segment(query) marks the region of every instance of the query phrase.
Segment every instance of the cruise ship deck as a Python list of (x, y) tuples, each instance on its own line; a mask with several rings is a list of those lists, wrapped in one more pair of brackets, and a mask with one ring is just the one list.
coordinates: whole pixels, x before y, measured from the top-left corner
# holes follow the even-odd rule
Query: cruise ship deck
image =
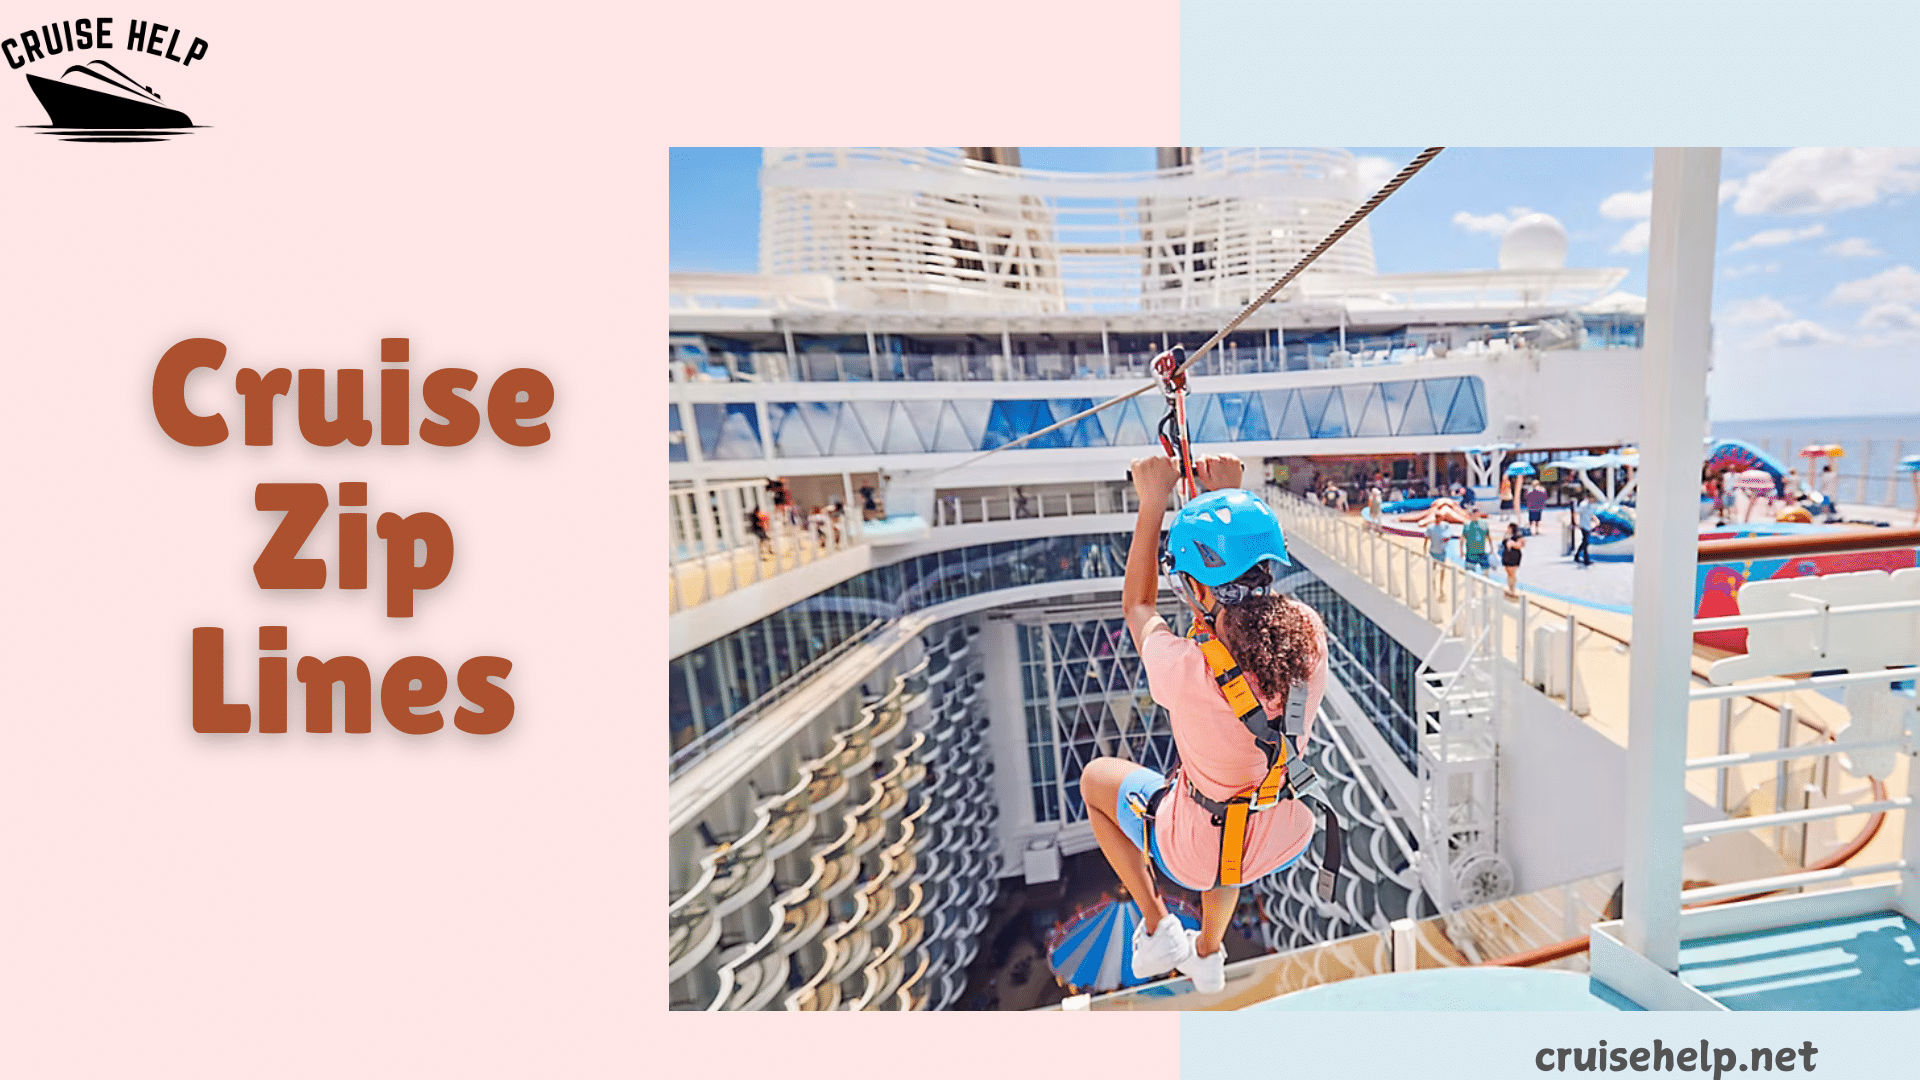
[[(1870, 528), (1900, 568), (1746, 583), (1736, 616), (1696, 615), (1695, 492), (1699, 420), (1641, 408), (1651, 384), (1697, 360), (1671, 328), (1699, 319), (1671, 280), (1645, 304), (1610, 292), (1620, 273), (1556, 264), (1553, 222), (1516, 224), (1498, 271), (1376, 276), (1364, 229), (1332, 249), (1341, 258), (1252, 316), (1193, 372), (1190, 421), (1200, 452), (1234, 452), (1285, 525), (1295, 566), (1282, 584), (1327, 621), (1333, 678), (1308, 752), (1348, 833), (1348, 866), (1331, 903), (1313, 894), (1319, 842), (1292, 868), (1245, 889), (1228, 938), (1227, 988), (1201, 995), (1183, 977), (1137, 984), (1084, 933), (1049, 966), (1049, 942), (1127, 899), (1095, 849), (1077, 778), (1092, 757), (1119, 756), (1169, 772), (1177, 761), (1165, 711), (1151, 701), (1116, 602), (1137, 506), (1125, 465), (1156, 447), (1156, 394), (1073, 421), (1094, 404), (1137, 389), (1155, 354), (1206, 338), (1305, 248), (1271, 219), (1330, 226), (1358, 197), (1350, 159), (1330, 152), (1164, 150), (1155, 174), (1095, 178), (1024, 171), (1008, 147), (944, 151), (798, 148), (766, 152), (761, 275), (677, 275), (669, 347), (670, 988), (674, 1008), (823, 1010), (1042, 1007), (1088, 1010), (1502, 1008), (1527, 1000), (1569, 1009), (1910, 1008), (1916, 986), (1911, 676), (1875, 674), (1919, 661), (1917, 537)], [(1413, 492), (1465, 481), (1492, 503), (1499, 475), (1639, 443), (1640, 543), (1632, 561), (1574, 567), (1563, 533), (1576, 487), (1558, 484), (1509, 598), (1504, 584), (1320, 497), (1320, 481), (1383, 476)], [(853, 238), (912, 219), (939, 247), (862, 248)], [(1695, 645), (1695, 633), (1744, 632), (1746, 654)]]

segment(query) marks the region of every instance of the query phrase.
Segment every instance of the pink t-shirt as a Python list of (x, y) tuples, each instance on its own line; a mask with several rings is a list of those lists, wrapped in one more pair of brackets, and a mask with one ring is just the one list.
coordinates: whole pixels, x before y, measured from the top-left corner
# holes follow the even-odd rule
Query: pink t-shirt
[[(1208, 798), (1223, 801), (1258, 784), (1267, 775), (1266, 758), (1255, 739), (1227, 704), (1197, 642), (1162, 628), (1148, 636), (1140, 650), (1153, 699), (1168, 709), (1181, 764), (1173, 779), (1174, 787), (1160, 802), (1156, 823), (1157, 843), (1166, 869), (1180, 884), (1209, 888), (1218, 880), (1220, 832), (1204, 809), (1187, 795), (1184, 784), (1188, 778)], [(1309, 845), (1316, 825), (1311, 811), (1299, 803), (1291, 801), (1250, 816), (1243, 879), (1248, 883), (1286, 863)], [(1307, 721), (1299, 747), (1304, 753), (1325, 687), (1327, 674), (1324, 626), (1311, 608), (1307, 608), (1319, 645), (1319, 656), (1308, 682)], [(1275, 702), (1249, 675), (1249, 682), (1271, 715), (1281, 715), (1285, 701)]]

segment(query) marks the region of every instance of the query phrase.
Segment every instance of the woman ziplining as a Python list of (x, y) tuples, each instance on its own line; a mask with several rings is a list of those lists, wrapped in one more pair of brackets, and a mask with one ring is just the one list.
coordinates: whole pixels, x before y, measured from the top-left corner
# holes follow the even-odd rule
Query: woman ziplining
[[(1135, 461), (1131, 474), (1141, 505), (1124, 578), (1122, 600), (1126, 622), (1145, 667), (1152, 699), (1168, 709), (1180, 765), (1172, 778), (1120, 758), (1099, 758), (1087, 764), (1079, 781), (1095, 836), (1110, 864), (1139, 905), (1144, 920), (1134, 933), (1133, 974), (1147, 978), (1179, 968), (1202, 993), (1224, 988), (1224, 936), (1243, 885), (1287, 867), (1308, 848), (1315, 830), (1314, 815), (1303, 801), (1314, 783), (1300, 755), (1325, 688), (1328, 655), (1324, 627), (1313, 609), (1274, 589), (1273, 564), (1291, 565), (1280, 524), (1261, 498), (1239, 487), (1244, 465), (1231, 455), (1192, 460), (1182, 439), (1178, 454)], [(1201, 929), (1190, 932), (1169, 912), (1154, 887), (1154, 865), (1176, 883), (1201, 894)], [(1177, 636), (1158, 612), (1159, 570), (1162, 566), (1195, 617), (1193, 637)], [(1338, 819), (1325, 811), (1329, 830), (1318, 894), (1328, 901), (1340, 859)], [(1194, 497), (1178, 511), (1162, 557), (1160, 527), (1168, 498), (1183, 480)]]

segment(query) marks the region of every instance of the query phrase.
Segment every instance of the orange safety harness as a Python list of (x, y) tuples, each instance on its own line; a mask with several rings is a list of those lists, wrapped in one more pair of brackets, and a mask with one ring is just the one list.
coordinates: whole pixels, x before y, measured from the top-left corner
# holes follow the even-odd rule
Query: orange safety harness
[[(1186, 795), (1210, 814), (1212, 823), (1222, 831), (1217, 887), (1243, 885), (1250, 816), (1294, 799), (1304, 801), (1318, 789), (1319, 777), (1297, 752), (1298, 741), (1304, 734), (1307, 691), (1301, 683), (1290, 687), (1284, 716), (1275, 724), (1252, 690), (1244, 673), (1213, 629), (1212, 618), (1183, 589), (1175, 588), (1196, 616), (1189, 634), (1200, 646), (1210, 671), (1230, 708), (1254, 737), (1266, 757), (1267, 773), (1259, 783), (1223, 801), (1208, 798), (1187, 779)], [(1189, 499), (1198, 492), (1189, 444), (1184, 403), (1186, 384), (1179, 365), (1185, 351), (1177, 347), (1155, 359), (1154, 367), (1169, 405), (1160, 430), (1163, 445), (1180, 469)], [(1337, 814), (1320, 799), (1327, 835), (1315, 892), (1322, 902), (1331, 902), (1342, 861), (1342, 828)], [(1143, 819), (1148, 853), (1152, 853), (1154, 817), (1168, 788), (1163, 787), (1148, 800), (1129, 804)]]

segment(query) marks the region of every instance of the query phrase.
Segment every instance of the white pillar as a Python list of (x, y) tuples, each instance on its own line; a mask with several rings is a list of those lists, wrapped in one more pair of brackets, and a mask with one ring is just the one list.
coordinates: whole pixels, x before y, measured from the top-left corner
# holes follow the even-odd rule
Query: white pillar
[(1655, 150), (1646, 329), (1642, 365), (1643, 436), (1636, 536), (1629, 698), (1628, 772), (1625, 796), (1624, 942), (1669, 973), (1678, 969), (1683, 810), (1692, 626), (1692, 605), (1670, 602), (1693, 593), (1697, 561), (1697, 480), (1704, 452), (1699, 433), (1704, 413), (1720, 165), (1719, 148), (1680, 148)]

